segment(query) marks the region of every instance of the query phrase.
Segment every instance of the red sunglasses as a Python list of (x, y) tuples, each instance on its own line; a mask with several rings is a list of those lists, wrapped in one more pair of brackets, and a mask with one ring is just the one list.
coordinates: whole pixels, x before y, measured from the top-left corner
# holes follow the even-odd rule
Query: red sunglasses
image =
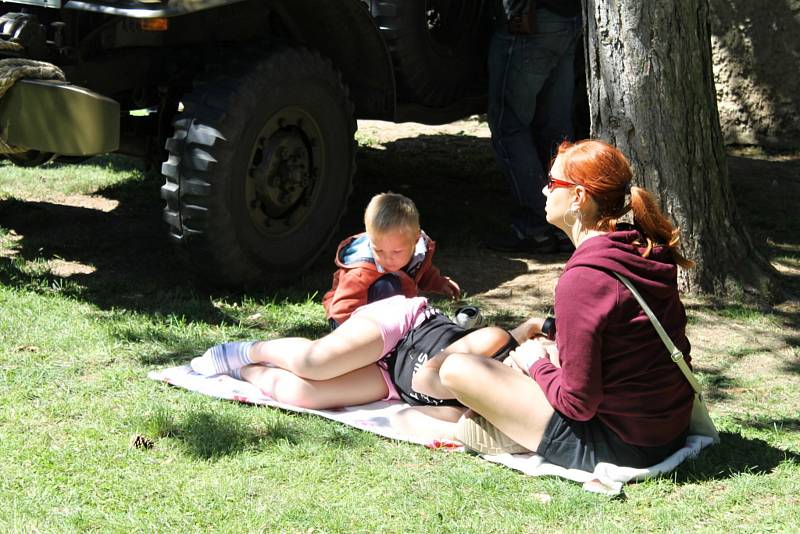
[(576, 183), (557, 179), (552, 176), (552, 174), (548, 173), (548, 177), (547, 186), (549, 191), (553, 191), (555, 189), (559, 187), (568, 188), (573, 187), (577, 185)]

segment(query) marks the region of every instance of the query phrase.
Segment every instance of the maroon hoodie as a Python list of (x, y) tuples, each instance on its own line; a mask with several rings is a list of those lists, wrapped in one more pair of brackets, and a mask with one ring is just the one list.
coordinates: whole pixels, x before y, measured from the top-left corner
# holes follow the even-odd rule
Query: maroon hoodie
[(556, 338), (561, 368), (556, 367), (546, 359), (539, 359), (530, 369), (531, 375), (542, 388), (553, 407), (564, 416), (581, 422), (596, 417), (628, 443), (646, 446), (663, 445), (675, 439), (688, 427), (693, 399), (692, 389), (669, 354), (637, 300), (612, 273), (617, 272), (629, 278), (653, 311), (672, 340), (689, 361), (690, 344), (685, 334), (686, 315), (677, 290), (677, 269), (666, 246), (655, 248), (648, 258), (642, 258), (633, 242), (641, 235), (635, 230), (626, 230), (593, 237), (581, 244), (567, 263), (555, 291)]

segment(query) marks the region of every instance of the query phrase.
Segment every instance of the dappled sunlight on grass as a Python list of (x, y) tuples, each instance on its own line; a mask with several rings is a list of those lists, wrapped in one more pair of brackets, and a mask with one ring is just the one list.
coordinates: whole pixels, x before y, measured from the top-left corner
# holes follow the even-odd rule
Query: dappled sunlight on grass
[[(373, 531), (567, 531), (571, 532), (731, 530), (766, 519), (766, 530), (785, 531), (800, 521), (796, 508), (780, 506), (800, 495), (800, 321), (797, 295), (789, 292), (786, 303), (761, 307), (702, 297), (686, 298), (693, 365), (707, 393), (711, 414), (722, 432), (722, 441), (665, 478), (626, 486), (626, 500), (608, 501), (560, 479), (527, 477), (468, 455), (444, 453), (386, 439), (319, 418), (209, 398), (146, 379), (149, 370), (183, 364), (218, 342), (286, 336), (320, 337), (329, 331), (320, 302), (331, 281), (333, 247), (297, 282), (242, 292), (213, 287), (196, 278), (164, 238), (158, 180), (150, 180), (132, 160), (108, 156), (72, 166), (55, 164), (23, 170), (0, 163), (0, 494), (10, 496), (0, 512), (0, 527), (19, 525), (29, 530), (104, 530), (113, 517), (115, 528), (133, 530), (213, 531), (232, 518), (241, 532), (310, 529), (351, 532), (358, 523)], [(361, 229), (363, 207), (372, 194), (392, 188), (418, 199), (424, 227), (438, 243), (437, 264), (462, 284), (466, 302), (480, 306), (489, 322), (512, 327), (531, 315), (551, 313), (554, 286), (567, 255), (511, 256), (486, 252), (481, 241), (503, 224), (507, 184), (498, 171), (480, 122), (435, 132), (433, 127), (398, 129), (392, 138), (381, 137), (381, 125), (359, 130), (359, 163), (351, 206), (340, 232), (342, 236)], [(747, 224), (792, 285), (800, 278), (800, 230), (795, 160), (741, 154), (732, 160), (733, 186)], [(449, 314), (462, 303), (438, 300), (435, 305)], [(150, 439), (152, 447), (132, 447), (132, 436)]]

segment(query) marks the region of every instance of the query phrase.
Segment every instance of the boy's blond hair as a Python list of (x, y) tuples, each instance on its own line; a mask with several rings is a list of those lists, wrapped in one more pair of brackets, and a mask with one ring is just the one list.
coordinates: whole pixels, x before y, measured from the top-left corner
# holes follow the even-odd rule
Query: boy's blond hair
[(388, 192), (375, 195), (370, 201), (365, 211), (364, 220), (365, 227), (368, 234), (381, 234), (391, 231), (407, 231), (414, 237), (418, 236), (420, 231), (419, 214), (414, 202), (404, 195)]

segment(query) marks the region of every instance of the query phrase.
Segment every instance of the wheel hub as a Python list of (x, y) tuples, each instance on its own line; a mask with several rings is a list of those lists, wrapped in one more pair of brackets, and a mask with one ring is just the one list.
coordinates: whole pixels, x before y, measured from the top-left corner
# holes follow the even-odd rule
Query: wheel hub
[(320, 169), (324, 164), (321, 149), (321, 134), (315, 121), (303, 110), (296, 108), (285, 108), (268, 120), (257, 139), (252, 154), (246, 187), (246, 200), (252, 222), (263, 234), (276, 235), (288, 231), (307, 215), (309, 202), (315, 188)]
[(260, 164), (254, 167), (251, 175), (254, 181), (256, 195), (261, 202), (263, 212), (273, 217), (279, 217), (300, 199), (305, 189), (309, 186), (311, 179), (309, 172), (310, 168), (310, 155), (301, 136), (298, 132), (287, 131), (274, 134), (266, 143), (263, 149), (264, 156)]

